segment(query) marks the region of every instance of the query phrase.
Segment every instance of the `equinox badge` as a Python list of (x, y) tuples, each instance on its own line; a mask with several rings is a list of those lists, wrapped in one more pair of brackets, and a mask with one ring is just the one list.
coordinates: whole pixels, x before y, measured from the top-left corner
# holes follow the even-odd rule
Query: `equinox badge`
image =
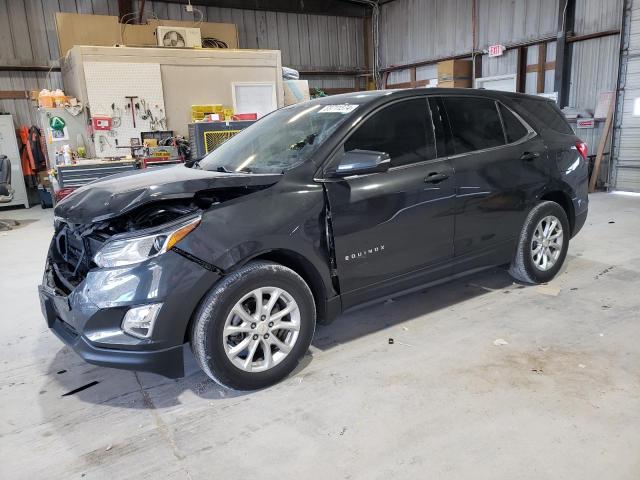
[(350, 254), (345, 256), (345, 261), (350, 261), (365, 258), (369, 255), (380, 253), (384, 251), (385, 247), (383, 244), (378, 246), (374, 247), (361, 251)]

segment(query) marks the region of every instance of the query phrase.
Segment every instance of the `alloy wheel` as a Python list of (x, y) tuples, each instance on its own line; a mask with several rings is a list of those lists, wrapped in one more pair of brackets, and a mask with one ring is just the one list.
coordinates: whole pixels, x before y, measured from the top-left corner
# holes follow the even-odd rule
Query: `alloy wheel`
[(551, 214), (541, 219), (535, 228), (531, 244), (531, 258), (535, 267), (539, 270), (546, 271), (552, 268), (556, 263), (561, 253), (563, 245), (563, 232), (562, 225), (559, 219)]
[(275, 287), (262, 287), (251, 291), (245, 295), (236, 303), (227, 317), (223, 331), (223, 343), (226, 354), (230, 361), (237, 367), (246, 372), (259, 372), (269, 370), (283, 361), (293, 348), (298, 338), (300, 330), (300, 311), (296, 302), (292, 295), (283, 289)]

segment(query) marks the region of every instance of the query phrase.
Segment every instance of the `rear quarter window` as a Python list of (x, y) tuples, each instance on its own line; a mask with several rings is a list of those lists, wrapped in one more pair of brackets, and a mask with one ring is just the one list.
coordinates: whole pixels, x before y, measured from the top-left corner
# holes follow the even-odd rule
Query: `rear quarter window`
[(555, 103), (547, 100), (531, 98), (521, 98), (511, 98), (512, 102), (516, 104), (525, 110), (537, 119), (540, 124), (559, 133), (573, 135), (574, 133), (572, 129)]
[(527, 129), (514, 115), (510, 110), (503, 105), (501, 103), (499, 107), (502, 118), (508, 143), (513, 143), (525, 137), (528, 133)]

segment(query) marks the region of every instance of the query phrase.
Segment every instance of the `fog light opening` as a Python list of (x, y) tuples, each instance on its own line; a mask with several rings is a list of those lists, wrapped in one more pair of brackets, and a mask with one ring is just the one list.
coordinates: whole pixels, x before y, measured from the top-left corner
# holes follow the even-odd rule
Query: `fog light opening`
[(152, 334), (155, 321), (158, 314), (162, 306), (162, 303), (156, 303), (132, 308), (127, 311), (122, 323), (122, 330), (126, 333), (132, 336), (143, 339), (149, 338)]

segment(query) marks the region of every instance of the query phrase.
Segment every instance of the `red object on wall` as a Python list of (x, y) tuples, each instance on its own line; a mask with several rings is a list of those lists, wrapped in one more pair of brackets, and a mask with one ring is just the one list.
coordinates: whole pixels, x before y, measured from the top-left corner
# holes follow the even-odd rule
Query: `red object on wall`
[(232, 116), (233, 120), (243, 121), (246, 120), (257, 120), (257, 114), (255, 113), (239, 113)]
[(99, 131), (108, 131), (112, 129), (112, 118), (105, 116), (93, 116), (91, 120), (92, 120), (92, 126), (94, 130)]

